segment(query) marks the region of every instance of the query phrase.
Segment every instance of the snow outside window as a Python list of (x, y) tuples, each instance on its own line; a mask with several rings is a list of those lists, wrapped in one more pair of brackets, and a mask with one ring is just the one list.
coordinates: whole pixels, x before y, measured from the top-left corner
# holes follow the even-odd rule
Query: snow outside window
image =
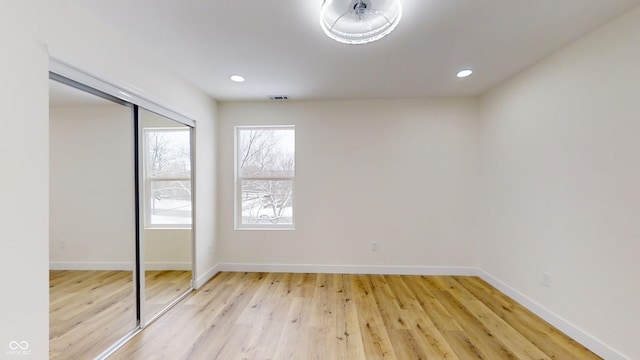
[(295, 131), (293, 126), (272, 126), (248, 127), (243, 126), (235, 128), (236, 149), (235, 153), (236, 165), (236, 229), (294, 229), (295, 141)]
[(191, 228), (192, 214), (191, 178), (190, 135), (189, 129), (157, 128), (149, 128), (144, 130), (145, 142), (145, 165), (144, 169), (145, 185), (145, 224), (147, 228)]

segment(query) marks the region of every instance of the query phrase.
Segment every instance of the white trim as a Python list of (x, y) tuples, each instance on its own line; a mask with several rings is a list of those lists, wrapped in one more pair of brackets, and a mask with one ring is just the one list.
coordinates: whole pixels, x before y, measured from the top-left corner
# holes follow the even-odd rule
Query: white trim
[(567, 320), (556, 314), (505, 283), (486, 272), (478, 268), (481, 278), (506, 295), (510, 297), (515, 301), (552, 325), (556, 328), (564, 333), (602, 358), (609, 360), (632, 360), (599, 340), (595, 337), (581, 329)]
[(124, 271), (133, 271), (134, 267), (134, 262), (49, 262), (49, 270), (101, 270)]
[[(134, 267), (134, 263), (122, 262), (49, 262), (49, 270), (107, 270), (128, 271), (132, 271)], [(192, 263), (188, 262), (145, 262), (145, 270), (159, 271), (160, 270), (177, 270), (192, 271)]]
[(209, 280), (215, 273), (223, 271), (240, 272), (281, 272), (304, 273), (329, 273), (362, 274), (411, 275), (428, 275), (435, 276), (439, 275), (460, 276), (478, 276), (512, 299), (561, 331), (602, 358), (609, 360), (631, 360), (631, 358), (624, 355), (599, 340), (595, 337), (526, 296), (520, 292), (477, 267), (453, 266), (396, 266), (374, 265), (332, 265), (310, 264), (261, 264), (239, 263), (223, 263), (215, 266), (210, 270), (211, 274), (202, 284)]
[[(296, 198), (295, 182), (295, 131), (296, 133), (295, 125), (265, 125), (247, 126), (234, 126), (234, 230), (248, 230), (252, 231), (259, 230), (295, 230), (296, 206), (295, 202)], [(251, 130), (253, 129), (261, 129), (267, 131), (288, 130), (292, 130), (294, 135), (294, 173), (292, 176), (276, 177), (244, 177), (240, 176), (239, 161), (240, 147), (241, 145), (239, 141), (240, 131), (245, 130)], [(241, 184), (243, 180), (270, 181), (291, 181), (292, 185), (292, 195), (291, 199), (292, 211), (292, 224), (242, 224), (242, 188)]]
[(611, 360), (631, 360), (631, 358), (622, 354), (573, 324), (501, 281), (477, 267), (453, 266), (398, 266), (376, 265), (333, 265), (311, 264), (267, 264), (245, 263), (222, 263), (214, 266), (203, 275), (193, 282), (193, 288), (198, 289), (218, 273), (223, 271), (236, 272), (282, 272), (301, 273), (366, 274), (403, 275), (425, 275), (436, 276), (440, 275), (457, 276), (478, 276), (509, 297), (576, 341), (604, 359)]
[(165, 106), (143, 90), (132, 85), (97, 72), (93, 69), (89, 70), (84, 64), (80, 67), (74, 65), (70, 62), (65, 60), (58, 54), (52, 54), (52, 50), (49, 48), (49, 71), (65, 77), (128, 102), (135, 104), (150, 111), (172, 119), (189, 126), (195, 127), (195, 121), (192, 117), (184, 115), (180, 112), (176, 111)]
[(212, 267), (200, 277), (192, 281), (192, 288), (194, 289), (198, 289), (201, 287), (217, 274), (222, 271), (231, 271), (229, 270), (222, 270), (222, 268), (221, 264), (217, 264)]
[[(141, 207), (144, 214), (144, 229), (186, 229), (191, 230), (193, 221), (193, 213), (194, 209), (193, 202), (194, 196), (191, 175), (178, 177), (156, 176), (149, 176), (148, 174), (151, 161), (150, 156), (149, 133), (172, 132), (186, 132), (188, 136), (189, 151), (189, 160), (191, 160), (191, 142), (192, 138), (191, 133), (192, 127), (179, 127), (143, 127), (141, 136), (142, 146), (142, 171), (141, 171), (143, 187), (143, 196)], [(165, 224), (159, 223), (152, 223), (152, 200), (151, 191), (153, 182), (170, 182), (168, 181), (189, 182), (191, 198), (191, 222), (183, 224), (177, 223), (169, 223)], [(189, 174), (193, 173), (193, 162), (191, 162)]]
[(474, 267), (448, 266), (397, 266), (375, 265), (333, 265), (311, 264), (259, 264), (237, 263), (224, 263), (218, 265), (218, 271), (247, 272), (279, 272), (302, 273), (320, 273), (343, 274), (373, 274), (396, 275), (434, 275), (477, 276), (481, 270)]
[(291, 124), (282, 124), (278, 125), (239, 125), (235, 126), (235, 128), (242, 129), (262, 129), (266, 130), (281, 129), (291, 129), (295, 128), (295, 125)]

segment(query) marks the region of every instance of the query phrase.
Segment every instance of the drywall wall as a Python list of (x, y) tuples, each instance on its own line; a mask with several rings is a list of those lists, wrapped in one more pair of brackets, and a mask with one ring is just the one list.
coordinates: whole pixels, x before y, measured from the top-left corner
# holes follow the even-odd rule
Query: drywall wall
[(50, 152), (50, 260), (52, 269), (129, 269), (134, 269), (135, 239), (135, 214), (133, 113), (132, 108), (114, 103), (114, 105), (61, 107), (52, 107), (49, 114)]
[[(640, 320), (640, 220), (640, 100), (640, 9), (636, 9), (566, 48), (482, 97), (481, 108), (482, 179), (480, 190), (482, 196), (480, 216), (479, 266), (489, 274), (604, 344), (592, 341), (588, 344), (607, 359), (640, 359), (637, 325)], [(542, 285), (543, 271), (550, 274), (550, 288)]]
[(205, 185), (196, 190), (195, 247), (195, 271), (196, 285), (200, 285), (214, 273), (214, 266), (217, 262), (215, 249), (217, 245), (215, 241), (216, 216), (215, 209), (216, 163), (210, 159), (215, 152), (215, 123), (217, 105), (215, 101), (186, 81), (180, 78), (163, 66), (161, 59), (155, 59), (142, 51), (126, 34), (118, 33), (119, 29), (110, 24), (105, 25), (92, 15), (77, 8), (72, 1), (63, 0), (54, 4), (43, 2), (20, 5), (29, 17), (26, 21), (32, 24), (38, 37), (37, 41), (45, 43), (50, 53), (73, 65), (108, 79), (126, 83), (129, 88), (138, 90), (140, 94), (194, 119), (196, 123), (195, 139), (196, 149), (194, 156), (197, 168), (195, 183)]
[(198, 192), (196, 230), (198, 253), (196, 272), (204, 280), (217, 261), (214, 253), (206, 251), (210, 247), (215, 248), (215, 161), (211, 161), (210, 156), (215, 153), (215, 131), (216, 103), (204, 94), (166, 69), (162, 64), (140, 50), (126, 37), (103, 25), (96, 19), (74, 7), (71, 2), (64, 0), (54, 2), (38, 1), (5, 0), (0, 11), (0, 42), (3, 46), (3, 53), (12, 55), (0, 57), (0, 104), (2, 111), (0, 138), (0, 157), (11, 176), (3, 176), (0, 197), (4, 200), (0, 215), (0, 225), (3, 231), (0, 253), (0, 277), (6, 290), (0, 300), (0, 352), (4, 357), (11, 341), (27, 341), (31, 359), (48, 359), (48, 290), (49, 174), (48, 59), (50, 50), (64, 56), (65, 60), (86, 70), (125, 82), (162, 103), (189, 115), (197, 121), (197, 160), (197, 182), (206, 185)]
[(11, 341), (26, 342), (32, 359), (48, 359), (48, 244), (49, 220), (48, 199), (49, 195), (48, 172), (48, 65), (45, 45), (35, 40), (33, 33), (22, 17), (16, 16), (14, 3), (3, 3), (0, 13), (0, 42), (3, 54), (11, 54), (0, 56), (0, 97), (0, 159), (3, 169), (0, 181), (0, 196), (3, 204), (0, 208), (0, 227), (2, 231), (0, 246), (0, 279), (3, 289), (0, 299), (0, 357), (9, 357)]
[(150, 270), (192, 270), (192, 262), (191, 229), (172, 229), (164, 228), (162, 229), (144, 229), (144, 253), (145, 269)]
[[(58, 270), (75, 269), (108, 270), (130, 270), (134, 268), (135, 237), (135, 215), (133, 161), (133, 117), (131, 108), (116, 103), (112, 105), (51, 107), (49, 115), (50, 123), (50, 268)], [(143, 233), (146, 270), (192, 270), (191, 229), (158, 228), (154, 229), (145, 228)], [(181, 125), (147, 112), (142, 115), (143, 127), (173, 127)]]
[[(473, 263), (474, 251), (471, 229), (476, 168), (477, 103), (473, 98), (451, 99), (444, 98), (427, 100), (380, 100), (289, 102), (226, 102), (219, 105), (218, 161), (219, 165), (219, 223), (220, 253), (224, 263), (238, 264), (321, 265), (432, 267), (437, 266), (464, 266)], [(295, 231), (268, 231), (234, 230), (234, 127), (240, 125), (295, 125), (296, 136)], [(378, 251), (371, 251), (372, 242), (378, 243)]]

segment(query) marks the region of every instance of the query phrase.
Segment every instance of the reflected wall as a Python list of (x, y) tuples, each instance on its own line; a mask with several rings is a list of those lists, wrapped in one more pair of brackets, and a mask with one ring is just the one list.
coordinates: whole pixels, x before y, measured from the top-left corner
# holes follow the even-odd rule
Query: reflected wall
[(50, 236), (49, 240), (50, 268), (50, 359), (94, 358), (125, 336), (135, 330), (138, 324), (136, 306), (136, 291), (134, 278), (136, 229), (135, 222), (135, 171), (133, 158), (134, 140), (133, 114), (131, 106), (116, 103), (51, 80), (52, 93), (49, 116), (50, 158)]

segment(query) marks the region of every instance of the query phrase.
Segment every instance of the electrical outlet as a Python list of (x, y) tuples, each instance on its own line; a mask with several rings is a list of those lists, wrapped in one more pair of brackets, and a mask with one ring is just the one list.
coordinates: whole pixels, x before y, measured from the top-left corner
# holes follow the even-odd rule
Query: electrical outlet
[(65, 241), (61, 241), (63, 240), (59, 241), (59, 249), (65, 249), (66, 245)]
[(542, 285), (548, 288), (552, 287), (551, 286), (551, 276), (549, 273), (545, 272), (543, 272), (542, 281)]
[(378, 243), (376, 242), (372, 242), (371, 245), (371, 251), (378, 251)]
[(209, 244), (208, 247), (208, 253), (209, 255), (213, 254), (213, 244)]

